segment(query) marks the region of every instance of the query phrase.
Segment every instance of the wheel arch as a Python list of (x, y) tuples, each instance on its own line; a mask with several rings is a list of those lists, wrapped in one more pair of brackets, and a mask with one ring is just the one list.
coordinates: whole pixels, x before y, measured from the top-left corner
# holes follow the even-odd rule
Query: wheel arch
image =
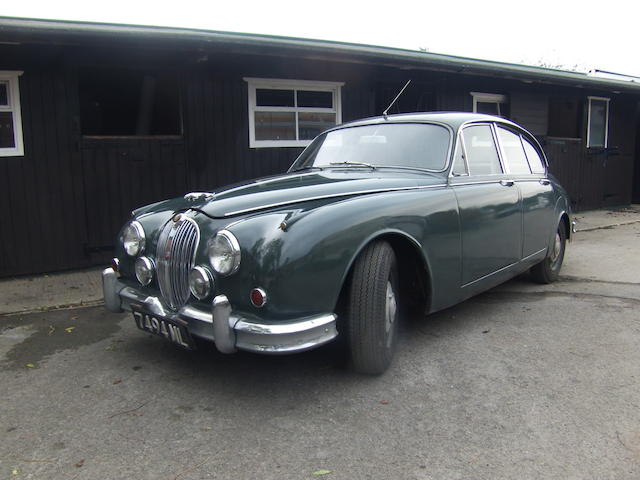
[(356, 260), (365, 248), (373, 242), (382, 240), (388, 242), (393, 249), (397, 260), (401, 291), (405, 294), (409, 292), (414, 294), (410, 299), (423, 306), (426, 312), (430, 307), (430, 302), (433, 297), (431, 271), (429, 262), (419, 242), (410, 235), (399, 230), (387, 230), (377, 232), (363, 241), (353, 255), (341, 279), (341, 287), (336, 309), (339, 310), (344, 304), (348, 291), (350, 277)]

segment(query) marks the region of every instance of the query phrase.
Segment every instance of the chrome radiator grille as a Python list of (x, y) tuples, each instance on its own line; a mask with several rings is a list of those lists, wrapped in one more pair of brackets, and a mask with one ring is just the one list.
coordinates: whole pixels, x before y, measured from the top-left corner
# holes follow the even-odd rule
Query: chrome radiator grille
[(178, 309), (186, 303), (190, 295), (188, 275), (194, 265), (195, 252), (198, 244), (200, 235), (198, 226), (193, 220), (182, 214), (178, 214), (164, 226), (158, 241), (156, 258), (158, 283), (165, 302), (173, 309)]

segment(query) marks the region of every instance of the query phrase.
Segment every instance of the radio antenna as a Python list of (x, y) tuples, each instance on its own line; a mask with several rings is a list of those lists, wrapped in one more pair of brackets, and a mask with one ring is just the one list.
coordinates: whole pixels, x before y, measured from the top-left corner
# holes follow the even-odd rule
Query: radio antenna
[(387, 118), (387, 114), (389, 110), (395, 103), (405, 90), (411, 82), (411, 78), (410, 80), (408, 80), (404, 86), (389, 105), (383, 112), (383, 116), (386, 121)]

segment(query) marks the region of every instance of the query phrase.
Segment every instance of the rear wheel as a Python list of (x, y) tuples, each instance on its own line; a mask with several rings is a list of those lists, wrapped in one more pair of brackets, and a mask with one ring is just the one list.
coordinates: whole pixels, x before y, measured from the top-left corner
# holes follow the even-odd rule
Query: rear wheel
[(350, 288), (348, 307), (348, 340), (351, 364), (356, 372), (369, 374), (381, 374), (390, 366), (395, 350), (398, 336), (399, 286), (396, 256), (391, 246), (386, 241), (377, 241), (367, 246), (357, 259), (354, 265)]
[(530, 271), (533, 280), (539, 283), (546, 284), (552, 283), (558, 279), (559, 273), (563, 262), (565, 251), (567, 234), (565, 224), (561, 221), (556, 232), (553, 243), (550, 247), (544, 260), (532, 267)]

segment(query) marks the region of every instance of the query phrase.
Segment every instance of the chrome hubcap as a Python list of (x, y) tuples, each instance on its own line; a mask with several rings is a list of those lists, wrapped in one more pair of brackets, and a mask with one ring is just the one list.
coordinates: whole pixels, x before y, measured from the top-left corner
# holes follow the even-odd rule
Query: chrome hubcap
[(397, 303), (395, 294), (392, 285), (388, 280), (386, 288), (386, 297), (385, 320), (385, 329), (386, 333), (389, 333), (395, 321), (397, 312)]
[(561, 237), (559, 232), (556, 233), (556, 234), (552, 252), (551, 253), (551, 258), (550, 258), (552, 263), (555, 263), (559, 256), (561, 251), (562, 244)]

